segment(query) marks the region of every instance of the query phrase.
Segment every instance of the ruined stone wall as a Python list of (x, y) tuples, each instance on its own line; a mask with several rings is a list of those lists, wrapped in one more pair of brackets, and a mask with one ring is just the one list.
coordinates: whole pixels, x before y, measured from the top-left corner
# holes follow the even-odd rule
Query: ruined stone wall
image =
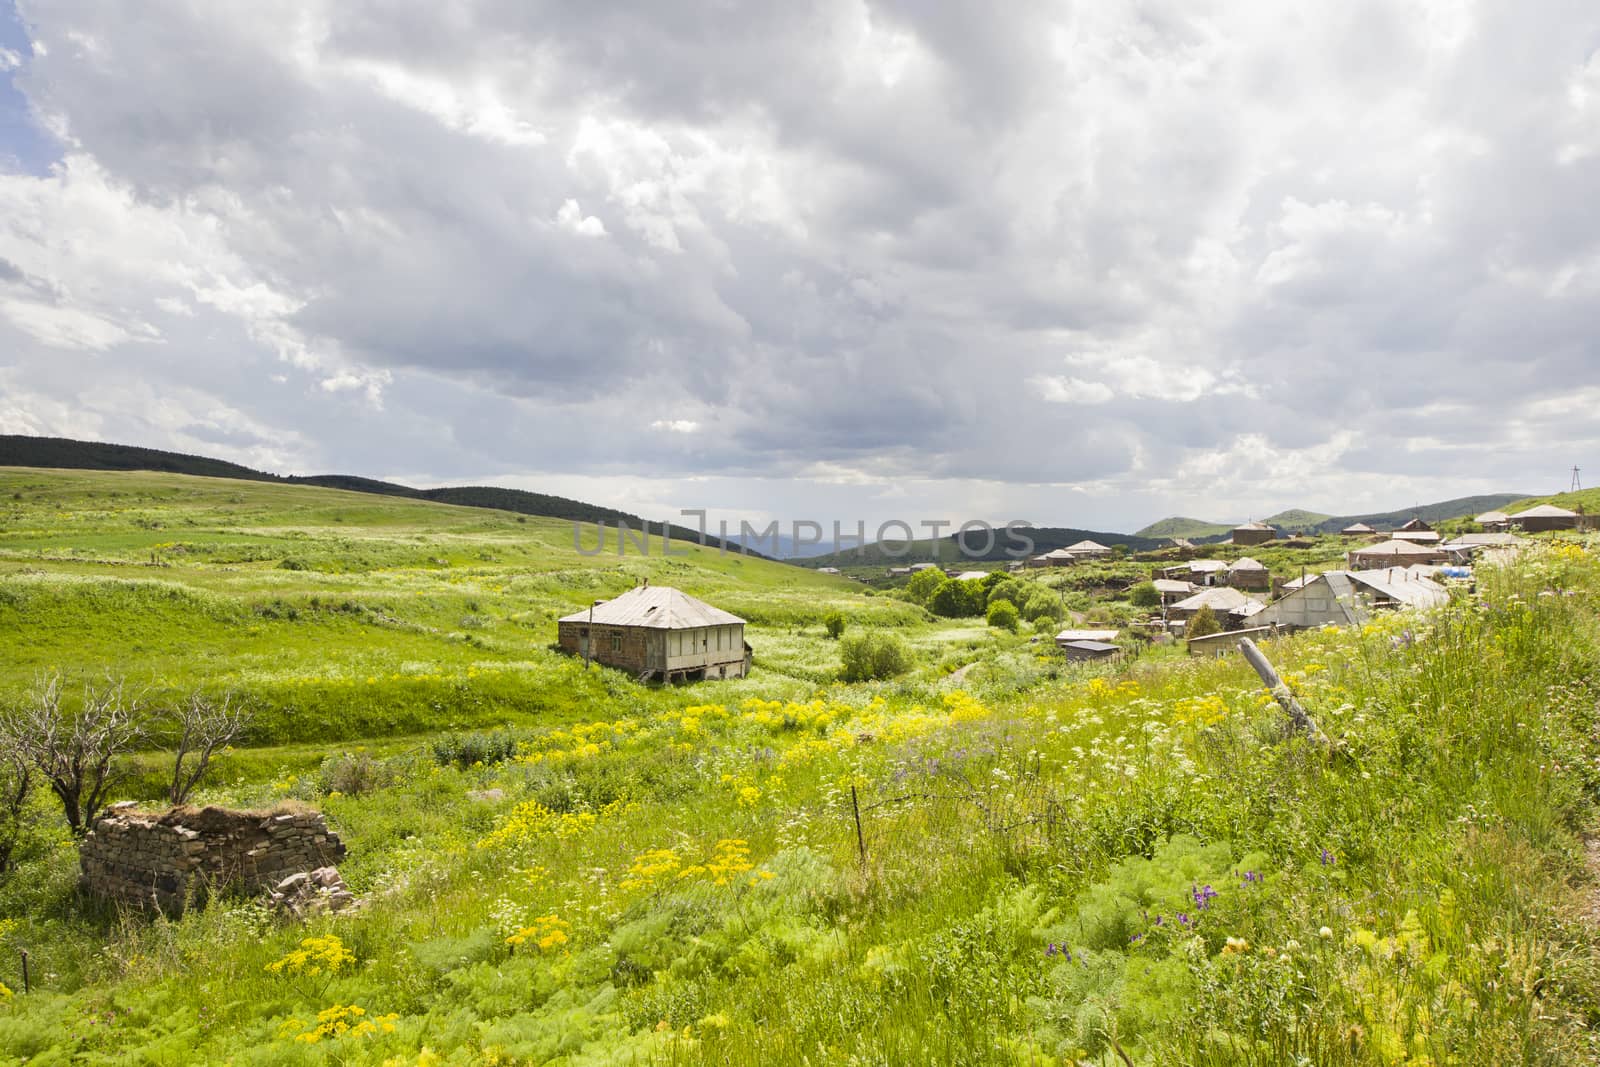
[(323, 815), (314, 811), (246, 812), (210, 807), (201, 810), (179, 807), (165, 813), (138, 812), (130, 805), (118, 805), (97, 821), (80, 846), (81, 883), (92, 894), (125, 904), (177, 913), (193, 895), (231, 890), (253, 893), (269, 890), (291, 875), (330, 866), (343, 857), (347, 851), (337, 835), (328, 829)]

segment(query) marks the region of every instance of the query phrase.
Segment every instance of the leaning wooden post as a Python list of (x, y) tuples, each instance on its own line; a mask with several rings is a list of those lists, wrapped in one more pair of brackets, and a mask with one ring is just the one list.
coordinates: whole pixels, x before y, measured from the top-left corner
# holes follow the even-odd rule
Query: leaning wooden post
[(1257, 673), (1268, 690), (1289, 716), (1296, 728), (1319, 740), (1325, 740), (1324, 736), (1264, 655), (1249, 638), (1240, 638), (1239, 649), (1246, 660)]
[(858, 845), (858, 853), (861, 864), (865, 869), (867, 858), (856, 787), (852, 782), (851, 789), (852, 804)]

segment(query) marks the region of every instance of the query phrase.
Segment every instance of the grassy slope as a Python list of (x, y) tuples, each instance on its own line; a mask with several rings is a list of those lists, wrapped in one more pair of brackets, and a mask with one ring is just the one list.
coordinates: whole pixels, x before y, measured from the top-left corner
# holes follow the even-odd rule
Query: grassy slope
[[(0, 470), (0, 631), (8, 635), (0, 692), (19, 693), (39, 670), (58, 665), (81, 675), (112, 671), (159, 690), (241, 688), (265, 709), (270, 739), (342, 738), (496, 722), (534, 715), (582, 713), (634, 690), (614, 672), (584, 673), (552, 650), (556, 618), (648, 578), (705, 597), (748, 618), (759, 667), (800, 689), (825, 676), (816, 663), (827, 648), (814, 624), (832, 606), (858, 622), (901, 626), (918, 641), (932, 635), (919, 610), (894, 600), (865, 598), (849, 582), (794, 567), (674, 542), (674, 556), (640, 555), (633, 542), (619, 558), (613, 531), (602, 555), (581, 554), (570, 522), (318, 488), (151, 473)], [(582, 548), (596, 548), (594, 528), (584, 527)]]
[(1541, 504), (1550, 504), (1591, 515), (1600, 513), (1600, 488), (1592, 488), (1573, 493), (1569, 492), (1543, 496), (1522, 498), (1507, 504), (1500, 509), (1510, 515)]
[[(984, 644), (970, 694), (939, 694), (921, 683), (817, 689), (772, 672), (745, 685), (640, 691), (624, 686), (580, 723), (522, 726), (519, 762), (455, 768), (401, 745), (383, 748), (382, 787), (328, 794), (329, 782), (259, 766), (220, 777), (201, 800), (247, 806), (295, 796), (321, 806), (352, 847), (343, 872), (370, 904), (357, 916), (281, 928), (250, 907), (217, 906), (174, 923), (121, 920), (86, 909), (73, 893), (74, 859), (52, 821), (0, 895), (0, 981), (13, 986), (15, 949), (33, 951), (38, 991), (0, 1002), (0, 1062), (431, 1063), (1123, 1062), (1209, 1064), (1577, 1063), (1599, 1052), (1587, 1025), (1600, 1015), (1600, 953), (1591, 927), (1568, 920), (1595, 796), (1600, 658), (1600, 567), (1592, 555), (1541, 547), (1518, 570), (1481, 575), (1479, 597), (1430, 620), (1390, 617), (1359, 633), (1310, 633), (1267, 649), (1340, 749), (1334, 755), (1285, 735), (1280, 715), (1239, 661), (1138, 663), (1127, 678), (1055, 675), (1021, 644)], [(369, 517), (356, 538), (298, 512), (278, 526), (275, 498), (243, 539), (280, 547), (275, 531), (311, 530), (298, 545), (350, 561), (344, 572), (275, 572), (275, 562), (182, 564), (197, 595), (248, 606), (277, 592), (265, 577), (363, 584), (392, 573), (445, 585), (460, 567), (369, 558), (413, 550), (394, 511)], [(696, 558), (682, 576), (794, 615), (815, 602), (881, 606), (828, 579)], [(101, 530), (95, 553), (135, 558), (152, 547), (105, 518), (44, 547), (0, 538), (0, 590), (45, 579), (15, 571), (107, 567), (41, 560)], [(268, 972), (308, 934), (335, 935), (355, 957), (330, 976)], [(479, 532), (431, 510), (423, 520), (431, 553), (483, 550)], [(149, 504), (166, 522), (189, 512), (197, 545), (216, 524), (207, 495)], [(93, 489), (26, 475), (65, 522)], [(908, 624), (920, 640), (958, 647), (991, 639), (977, 626)], [(388, 1025), (300, 1041), (353, 1004)], [(505, 600), (583, 598), (558, 584), (535, 592), (478, 593), (480, 615)], [(858, 856), (851, 788), (860, 796), (867, 861)], [(805, 642), (807, 623), (781, 622), (766, 631)], [(542, 573), (579, 581), (581, 560)], [(81, 615), (83, 640), (109, 619)]]

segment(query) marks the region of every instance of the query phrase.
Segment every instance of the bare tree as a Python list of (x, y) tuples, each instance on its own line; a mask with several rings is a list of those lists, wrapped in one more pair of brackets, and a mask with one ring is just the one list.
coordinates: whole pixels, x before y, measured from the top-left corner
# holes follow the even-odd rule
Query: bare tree
[(0, 712), (0, 876), (10, 871), (16, 848), (21, 839), (26, 808), (34, 783), (34, 768), (20, 746), (15, 725), (15, 711), (7, 709)]
[[(234, 693), (226, 693), (218, 703), (196, 691), (172, 713), (178, 732), (174, 757), (173, 777), (168, 791), (168, 800), (173, 806), (184, 803), (207, 771), (214, 753), (241, 735), (251, 722), (252, 714), (241, 705), (235, 705)], [(185, 764), (191, 755), (195, 760), (186, 772)]]
[(61, 802), (69, 827), (75, 835), (83, 835), (99, 814), (122, 769), (118, 759), (142, 737), (139, 699), (125, 697), (123, 682), (108, 678), (103, 686), (86, 685), (81, 709), (74, 715), (62, 710), (62, 677), (52, 674), (39, 677), (29, 698), (14, 716), (17, 746), (26, 760), (36, 768)]

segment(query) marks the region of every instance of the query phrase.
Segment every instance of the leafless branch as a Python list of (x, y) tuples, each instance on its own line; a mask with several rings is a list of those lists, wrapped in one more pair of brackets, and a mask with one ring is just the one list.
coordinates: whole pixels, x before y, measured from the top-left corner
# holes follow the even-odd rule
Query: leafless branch
[[(235, 703), (235, 695), (229, 691), (217, 703), (196, 691), (172, 713), (179, 732), (174, 755), (173, 777), (168, 792), (169, 802), (175, 805), (184, 803), (205, 774), (216, 751), (227, 746), (249, 726), (253, 716), (244, 706)], [(195, 759), (187, 771), (185, 765), (191, 755)]]

